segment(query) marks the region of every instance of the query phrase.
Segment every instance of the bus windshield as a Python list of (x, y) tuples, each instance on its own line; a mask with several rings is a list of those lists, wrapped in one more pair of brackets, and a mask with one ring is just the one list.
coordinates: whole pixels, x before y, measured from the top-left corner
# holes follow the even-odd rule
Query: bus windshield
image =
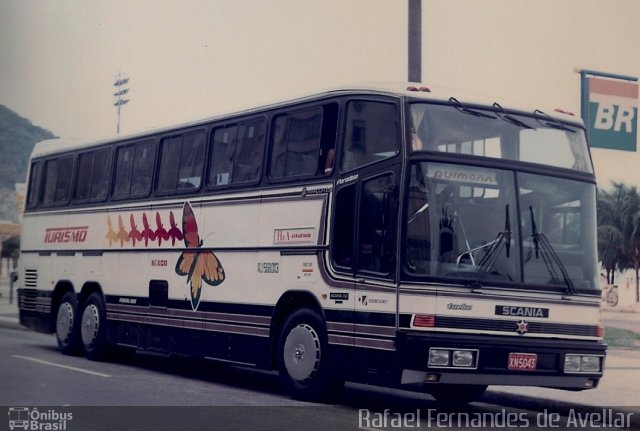
[(411, 163), (405, 228), (406, 242), (405, 272), (412, 276), (457, 279), (467, 284), (503, 284), (555, 290), (571, 293), (597, 290), (595, 220), (595, 186), (590, 183), (506, 170), (445, 163), (420, 161)]
[(412, 150), (440, 152), (464, 154), (542, 164), (584, 172), (593, 173), (584, 130), (576, 125), (563, 123), (539, 111), (537, 115), (527, 116), (508, 113), (497, 105), (497, 110), (483, 110), (469, 107), (459, 104), (443, 105), (420, 103), (411, 103), (412, 137)]

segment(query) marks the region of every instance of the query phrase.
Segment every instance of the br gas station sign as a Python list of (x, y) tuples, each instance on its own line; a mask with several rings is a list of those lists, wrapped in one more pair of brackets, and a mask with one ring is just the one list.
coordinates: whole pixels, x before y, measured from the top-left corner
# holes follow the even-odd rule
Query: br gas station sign
[(588, 129), (591, 147), (628, 151), (637, 151), (638, 111), (638, 87), (637, 78), (592, 71), (581, 70), (582, 80), (582, 116)]

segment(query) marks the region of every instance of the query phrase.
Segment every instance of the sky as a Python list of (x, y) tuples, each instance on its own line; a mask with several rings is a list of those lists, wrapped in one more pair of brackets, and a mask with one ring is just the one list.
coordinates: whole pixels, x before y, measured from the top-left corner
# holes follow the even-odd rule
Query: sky
[[(0, 0), (0, 103), (59, 136), (92, 139), (116, 134), (116, 115), (113, 83), (119, 71), (129, 76), (130, 102), (122, 108), (121, 131), (126, 134), (175, 124), (352, 83), (407, 80), (407, 0), (125, 0), (54, 0)], [(535, 0), (423, 0), (422, 77), (427, 85), (480, 93), (506, 106), (511, 102), (530, 107), (557, 107), (580, 113), (580, 76), (575, 71), (576, 67), (640, 77), (640, 2), (635, 0)], [(612, 180), (640, 186), (640, 153), (592, 149), (599, 186), (609, 188)]]

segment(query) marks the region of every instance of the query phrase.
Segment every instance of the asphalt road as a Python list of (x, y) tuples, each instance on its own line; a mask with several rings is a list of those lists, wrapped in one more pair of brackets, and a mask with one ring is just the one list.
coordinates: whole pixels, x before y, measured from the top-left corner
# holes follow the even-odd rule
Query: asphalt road
[[(58, 352), (54, 337), (23, 330), (0, 329), (0, 405), (10, 408), (27, 407), (33, 415), (34, 405), (38, 407), (41, 422), (64, 424), (65, 430), (88, 429), (109, 429), (162, 430), (166, 429), (293, 430), (393, 429), (400, 425), (406, 429), (423, 428), (467, 429), (478, 428), (472, 420), (483, 429), (528, 429), (546, 429), (554, 425), (583, 429), (603, 429), (602, 423), (619, 419), (622, 427), (606, 427), (610, 429), (640, 429), (640, 409), (633, 404), (604, 411), (600, 408), (623, 404), (602, 394), (600, 399), (583, 401), (575, 393), (531, 388), (514, 388), (488, 391), (480, 401), (465, 407), (446, 408), (438, 405), (429, 395), (349, 384), (342, 396), (331, 405), (300, 402), (290, 399), (281, 388), (276, 374), (238, 368), (209, 362), (180, 360), (139, 354), (126, 358), (114, 358), (106, 362), (93, 362), (81, 357), (64, 356)], [(614, 351), (612, 376), (618, 371), (625, 375), (640, 376), (640, 357), (628, 366), (624, 354), (618, 363)], [(73, 415), (63, 422), (64, 414)], [(0, 413), (0, 424), (6, 423)], [(18, 413), (8, 411), (8, 417)]]

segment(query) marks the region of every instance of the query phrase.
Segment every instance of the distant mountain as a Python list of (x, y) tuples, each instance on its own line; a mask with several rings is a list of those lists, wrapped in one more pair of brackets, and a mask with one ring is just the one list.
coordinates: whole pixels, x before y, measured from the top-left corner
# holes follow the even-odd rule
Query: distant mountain
[(5, 106), (0, 105), (0, 220), (18, 221), (15, 196), (15, 182), (25, 182), (29, 157), (35, 143), (47, 139), (56, 137), (53, 133), (40, 127), (35, 126), (27, 119), (20, 116)]

